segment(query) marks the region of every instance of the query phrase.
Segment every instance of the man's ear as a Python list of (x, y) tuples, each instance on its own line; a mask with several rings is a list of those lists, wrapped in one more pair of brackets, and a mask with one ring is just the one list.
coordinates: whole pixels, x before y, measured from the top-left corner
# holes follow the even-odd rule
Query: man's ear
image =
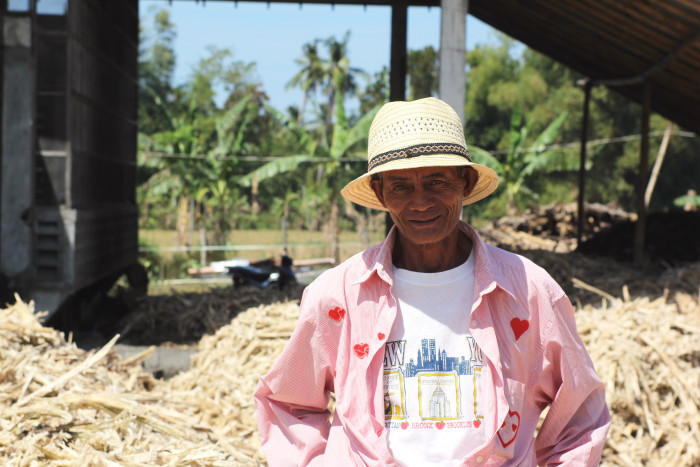
[(386, 204), (385, 204), (383, 195), (382, 186), (382, 182), (380, 179), (372, 178), (369, 183), (371, 188), (374, 192), (380, 203), (386, 208)]
[(466, 182), (464, 190), (464, 198), (467, 198), (471, 194), (477, 183), (479, 178), (478, 172), (470, 167), (467, 166), (463, 172), (463, 176)]

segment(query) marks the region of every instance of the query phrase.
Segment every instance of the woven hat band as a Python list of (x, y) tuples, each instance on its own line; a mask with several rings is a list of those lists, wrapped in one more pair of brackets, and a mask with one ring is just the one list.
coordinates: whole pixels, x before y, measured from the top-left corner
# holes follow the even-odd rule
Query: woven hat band
[(368, 172), (373, 170), (379, 166), (392, 161), (402, 159), (409, 159), (421, 156), (432, 155), (454, 155), (464, 157), (467, 161), (471, 162), (471, 158), (466, 148), (462, 145), (449, 143), (427, 143), (411, 146), (394, 151), (390, 151), (377, 155), (371, 159), (368, 165)]

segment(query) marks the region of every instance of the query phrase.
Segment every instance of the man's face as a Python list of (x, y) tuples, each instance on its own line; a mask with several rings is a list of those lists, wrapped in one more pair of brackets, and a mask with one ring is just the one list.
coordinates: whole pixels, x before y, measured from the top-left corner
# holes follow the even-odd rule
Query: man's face
[(453, 232), (460, 217), (463, 199), (470, 193), (475, 181), (469, 180), (471, 171), (465, 169), (463, 177), (459, 175), (456, 167), (426, 167), (422, 168), (388, 171), (383, 173), (382, 180), (371, 180), (371, 186), (381, 203), (387, 208), (403, 239), (415, 245), (421, 245), (440, 242)]

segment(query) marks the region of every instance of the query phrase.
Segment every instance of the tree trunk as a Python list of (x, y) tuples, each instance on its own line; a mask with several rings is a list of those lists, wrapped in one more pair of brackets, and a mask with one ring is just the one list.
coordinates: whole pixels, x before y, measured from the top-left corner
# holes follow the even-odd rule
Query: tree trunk
[(340, 243), (339, 218), (339, 210), (336, 190), (333, 188), (331, 198), (331, 204), (329, 224), (330, 255), (334, 260), (335, 264), (340, 264)]
[(345, 211), (346, 215), (354, 221), (355, 225), (357, 231), (364, 249), (366, 249), (370, 246), (369, 242), (368, 219), (360, 212), (356, 209), (352, 202), (346, 199), (345, 200)]
[(177, 208), (176, 231), (176, 246), (185, 246), (187, 243), (187, 234), (190, 229), (189, 226), (190, 217), (189, 212), (189, 201), (186, 195), (180, 195)]
[(207, 264), (207, 252), (206, 248), (207, 244), (206, 233), (206, 227), (202, 226), (200, 229), (200, 248), (201, 246), (200, 255), (200, 264), (203, 266)]
[(257, 199), (259, 190), (258, 189), (258, 182), (257, 175), (253, 174), (251, 185), (251, 212), (254, 214), (258, 214), (260, 211), (260, 207)]

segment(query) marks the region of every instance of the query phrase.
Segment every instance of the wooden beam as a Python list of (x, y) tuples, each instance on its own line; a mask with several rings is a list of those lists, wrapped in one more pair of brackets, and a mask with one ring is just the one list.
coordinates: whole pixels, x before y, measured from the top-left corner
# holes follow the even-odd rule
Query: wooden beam
[(406, 0), (393, 1), (391, 19), (391, 45), (390, 68), (390, 101), (401, 101), (405, 100), (405, 96), (407, 64), (407, 8), (408, 4)]
[(673, 123), (669, 122), (663, 136), (659, 151), (653, 167), (650, 179), (646, 189), (644, 200), (646, 209), (648, 209), (658, 176), (666, 154), (670, 137), (673, 127)]
[[(390, 101), (405, 101), (406, 91), (407, 55), (407, 12), (408, 2), (405, 0), (392, 1), (391, 30), (391, 45), (390, 68)], [(390, 215), (386, 212), (385, 219), (385, 232), (388, 233), (394, 224)]]

